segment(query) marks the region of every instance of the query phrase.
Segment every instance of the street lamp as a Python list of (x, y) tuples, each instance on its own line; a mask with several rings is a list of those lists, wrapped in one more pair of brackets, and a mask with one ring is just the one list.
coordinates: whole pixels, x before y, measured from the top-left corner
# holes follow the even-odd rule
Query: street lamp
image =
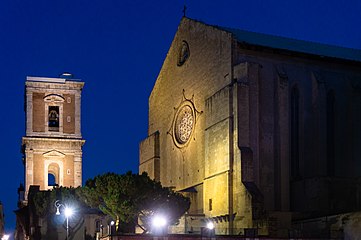
[(165, 226), (167, 222), (165, 218), (161, 216), (156, 216), (154, 217), (152, 222), (154, 227), (159, 228), (163, 227)]
[(155, 231), (156, 231), (162, 235), (163, 235), (165, 227), (166, 227), (167, 223), (167, 219), (165, 217), (158, 215), (157, 215), (153, 217), (152, 221), (152, 225)]
[(113, 220), (109, 222), (108, 227), (108, 237), (109, 235), (111, 240), (112, 238), (112, 229), (115, 224), (115, 221)]
[(69, 219), (73, 214), (74, 213), (72, 208), (70, 208), (60, 202), (60, 200), (56, 200), (55, 203), (56, 211), (56, 215), (60, 215), (60, 207), (63, 207), (64, 209), (64, 214), (66, 218), (66, 240), (68, 240), (69, 236)]
[(208, 222), (206, 226), (209, 230), (213, 230), (214, 229), (214, 225), (213, 222)]
[(10, 236), (11, 235), (2, 235), (4, 236), (0, 239), (3, 240), (8, 240)]
[(112, 227), (113, 227), (115, 223), (113, 219), (110, 223), (109, 230), (109, 234), (112, 235)]
[(205, 229), (204, 227), (201, 231), (202, 236), (212, 238), (215, 234), (215, 226), (213, 222), (212, 221), (208, 221), (206, 224)]

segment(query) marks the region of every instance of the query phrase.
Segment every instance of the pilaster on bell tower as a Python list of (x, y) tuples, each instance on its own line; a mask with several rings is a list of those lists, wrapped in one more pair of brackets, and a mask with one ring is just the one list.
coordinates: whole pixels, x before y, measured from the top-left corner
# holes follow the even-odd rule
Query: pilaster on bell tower
[(22, 138), (23, 161), (25, 169), (25, 199), (31, 185), (39, 185), (41, 190), (45, 190), (50, 189), (56, 186), (76, 187), (82, 185), (82, 147), (85, 142), (82, 138), (81, 131), (81, 94), (84, 83), (76, 79), (72, 79), (72, 75), (64, 74), (59, 78), (27, 77), (25, 85), (26, 136)]

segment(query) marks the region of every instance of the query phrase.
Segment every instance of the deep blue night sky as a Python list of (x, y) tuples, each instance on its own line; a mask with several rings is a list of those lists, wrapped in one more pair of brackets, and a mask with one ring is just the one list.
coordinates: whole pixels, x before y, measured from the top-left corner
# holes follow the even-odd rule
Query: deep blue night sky
[(83, 149), (83, 181), (98, 174), (110, 171), (121, 173), (131, 170), (138, 172), (138, 143), (147, 136), (147, 128), (148, 98), (182, 16), (183, 5), (187, 4), (187, 16), (207, 23), (257, 32), (346, 47), (361, 49), (361, 0), (338, 1), (340, 0), (279, 0), (272, 1), (254, 0), (250, 1), (232, 0), (160, 0), (156, 1), (136, 0), (59, 0), (50, 1), (0, 0), (0, 94), (1, 98), (0, 131), (1, 172), (0, 177), (0, 200), (4, 205), (7, 231), (13, 231), (15, 224), (15, 213), (17, 198), (17, 188), (23, 180), (23, 167), (20, 150), (21, 138), (25, 132), (25, 121), (23, 108), (24, 83), (27, 76), (37, 76), (56, 77), (63, 72), (70, 72), (85, 82), (85, 86), (82, 97), (82, 132), (86, 143)]

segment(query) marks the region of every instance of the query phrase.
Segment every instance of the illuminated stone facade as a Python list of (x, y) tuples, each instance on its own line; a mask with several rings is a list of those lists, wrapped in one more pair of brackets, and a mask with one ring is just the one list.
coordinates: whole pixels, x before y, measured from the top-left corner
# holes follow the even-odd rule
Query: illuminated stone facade
[(149, 120), (148, 137), (140, 143), (140, 172), (146, 171), (151, 177), (191, 198), (191, 208), (178, 227), (172, 230), (179, 232), (197, 232), (208, 221), (214, 221), (217, 234), (241, 234), (256, 228), (259, 234), (286, 236), (292, 230), (291, 221), (356, 210), (361, 207), (361, 189), (358, 180), (361, 176), (361, 124), (361, 55), (360, 51), (345, 49), (208, 25), (183, 17), (149, 98)]
[(30, 185), (36, 185), (40, 186), (40, 190), (45, 190), (50, 189), (55, 185), (70, 187), (82, 186), (82, 147), (85, 141), (82, 139), (81, 130), (80, 114), (81, 110), (81, 92), (84, 85), (81, 81), (63, 78), (27, 77), (25, 95), (26, 129), (26, 135), (22, 140), (23, 160), (25, 168), (25, 198), (27, 198)]

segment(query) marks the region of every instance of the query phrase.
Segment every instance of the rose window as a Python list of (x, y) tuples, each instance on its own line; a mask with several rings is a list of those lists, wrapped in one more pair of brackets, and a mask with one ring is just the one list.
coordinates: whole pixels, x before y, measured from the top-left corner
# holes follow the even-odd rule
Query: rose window
[(187, 105), (182, 107), (179, 111), (176, 119), (175, 130), (176, 139), (180, 144), (184, 144), (185, 143), (189, 140), (192, 133), (193, 128), (194, 124), (194, 119), (193, 112), (190, 106)]

